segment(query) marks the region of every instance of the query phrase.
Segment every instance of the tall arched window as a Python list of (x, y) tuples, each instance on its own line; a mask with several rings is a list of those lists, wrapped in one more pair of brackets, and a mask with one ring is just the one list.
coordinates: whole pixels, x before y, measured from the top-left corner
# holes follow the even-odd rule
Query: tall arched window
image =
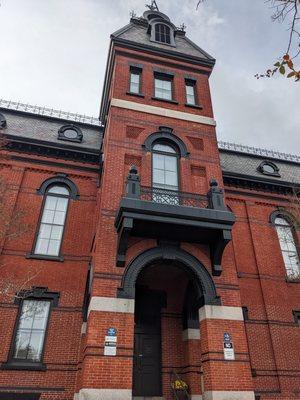
[(176, 150), (171, 145), (164, 143), (157, 143), (153, 145), (152, 152), (152, 175), (153, 187), (170, 190), (178, 191), (178, 154)]
[(38, 255), (57, 256), (59, 255), (60, 251), (64, 228), (70, 195), (70, 190), (66, 186), (60, 185), (52, 185), (46, 190), (44, 201), (39, 228), (34, 249), (34, 253)]
[(171, 44), (171, 40), (170, 29), (171, 28), (164, 24), (156, 24), (155, 27), (155, 41), (157, 41), (163, 43)]
[(178, 153), (173, 146), (162, 142), (154, 144), (152, 148), (152, 176), (153, 196), (153, 200), (157, 202), (177, 205), (179, 201), (178, 194), (178, 190), (179, 186), (178, 181)]
[(288, 277), (293, 278), (300, 278), (300, 271), (299, 256), (297, 250), (296, 243), (294, 235), (294, 229), (291, 223), (287, 219), (280, 215), (275, 218), (274, 222), (278, 237), (283, 258)]

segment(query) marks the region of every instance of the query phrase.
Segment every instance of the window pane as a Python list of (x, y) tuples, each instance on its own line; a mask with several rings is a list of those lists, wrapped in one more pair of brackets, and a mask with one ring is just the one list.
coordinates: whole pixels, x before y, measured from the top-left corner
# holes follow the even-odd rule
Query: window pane
[(15, 347), (14, 358), (22, 359), (26, 359), (27, 357), (28, 350), (30, 339), (30, 330), (29, 332), (23, 331), (19, 331), (18, 333), (17, 331), (16, 342)]
[(48, 249), (48, 245), (49, 241), (48, 239), (44, 239), (38, 238), (35, 250), (36, 255), (37, 254), (45, 254), (46, 256)]
[(130, 78), (130, 91), (133, 93), (139, 93), (140, 81), (140, 74), (135, 73), (131, 73)]
[(159, 89), (160, 87), (162, 90), (163, 86), (163, 80), (157, 79), (156, 77), (155, 82), (155, 87)]
[(55, 256), (59, 255), (60, 241), (58, 240), (50, 240), (49, 242), (47, 254), (50, 255)]
[(131, 82), (135, 83), (139, 83), (139, 79), (140, 75), (137, 73), (131, 73)]
[(164, 169), (164, 155), (160, 154), (155, 154), (154, 152), (153, 157), (153, 168), (156, 169)]
[(192, 95), (193, 97), (194, 93), (194, 87), (191, 85), (186, 85), (186, 94), (188, 95)]
[(43, 215), (42, 217), (42, 221), (43, 223), (47, 223), (52, 224), (54, 219), (54, 216), (55, 212), (51, 210), (44, 209)]
[(69, 196), (69, 191), (66, 187), (60, 186), (54, 186), (48, 190), (48, 193), (52, 193), (64, 195)]
[(51, 237), (52, 240), (58, 240), (60, 241), (62, 237), (63, 230), (63, 226), (52, 226)]
[(188, 95), (187, 98), (187, 104), (190, 104), (195, 105), (195, 97), (192, 95)]
[(171, 156), (164, 156), (165, 158), (165, 169), (166, 171), (170, 171), (177, 172), (177, 157)]
[(172, 83), (170, 80), (166, 79), (161, 79), (155, 78), (155, 96), (161, 98), (171, 100), (172, 98)]
[(153, 184), (160, 184), (164, 185), (165, 181), (165, 177), (164, 172), (163, 170), (158, 170), (154, 169), (153, 172)]
[(64, 223), (65, 216), (65, 212), (60, 211), (56, 211), (54, 217), (53, 222), (54, 224), (63, 225)]
[(290, 226), (289, 222), (286, 219), (278, 217), (275, 220), (275, 225), (278, 226), (276, 225), (281, 225)]
[(153, 150), (161, 151), (171, 153), (176, 153), (175, 149), (172, 147), (164, 144), (158, 143), (153, 146)]
[(51, 225), (46, 224), (42, 223), (40, 228), (39, 237), (39, 238), (44, 239), (49, 239), (51, 235)]
[(64, 211), (64, 213), (67, 209), (68, 201), (68, 199), (64, 198), (59, 198), (57, 199), (56, 210), (60, 211)]
[(55, 210), (57, 201), (57, 197), (51, 196), (47, 196), (45, 204), (45, 209), (50, 210)]
[(165, 174), (165, 184), (169, 186), (173, 186), (175, 188), (172, 190), (176, 190), (177, 188), (177, 174), (173, 172), (166, 171)]
[(50, 305), (50, 301), (36, 301), (35, 303), (33, 313), (34, 311), (32, 328), (34, 329), (43, 330), (47, 327), (46, 326), (48, 315)]
[(41, 357), (43, 345), (44, 336), (44, 332), (42, 331), (40, 332), (32, 332), (29, 345), (28, 346), (28, 350), (27, 359), (29, 359), (33, 361), (39, 361)]

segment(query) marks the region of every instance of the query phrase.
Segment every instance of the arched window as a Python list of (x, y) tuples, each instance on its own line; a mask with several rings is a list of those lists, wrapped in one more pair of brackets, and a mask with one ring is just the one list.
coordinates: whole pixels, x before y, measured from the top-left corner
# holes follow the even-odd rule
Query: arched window
[(161, 23), (155, 25), (155, 41), (157, 41), (163, 43), (171, 44), (171, 40), (170, 27), (166, 26), (168, 25), (162, 24)]
[(178, 153), (172, 145), (162, 142), (156, 142), (152, 148), (152, 171), (153, 201), (160, 203), (179, 205), (178, 188), (179, 187), (178, 180)]
[(276, 229), (284, 262), (288, 278), (300, 278), (300, 273), (299, 256), (297, 250), (296, 243), (294, 235), (294, 229), (292, 225), (288, 220), (288, 219), (281, 215), (278, 215), (274, 220), (274, 224)]
[(44, 202), (40, 222), (40, 224), (37, 236), (34, 250), (34, 254), (52, 256), (59, 256), (67, 212), (70, 195), (70, 191), (68, 187), (63, 185), (54, 184), (54, 185), (48, 187), (45, 193)]

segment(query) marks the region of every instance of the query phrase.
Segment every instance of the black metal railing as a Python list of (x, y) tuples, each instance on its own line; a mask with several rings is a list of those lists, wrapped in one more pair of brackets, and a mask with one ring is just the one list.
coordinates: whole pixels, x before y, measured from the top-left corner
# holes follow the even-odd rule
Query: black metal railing
[(218, 185), (217, 181), (213, 177), (210, 181), (210, 188), (207, 195), (202, 195), (153, 187), (149, 187), (141, 186), (140, 181), (140, 177), (136, 166), (132, 166), (127, 177), (125, 191), (125, 198), (137, 199), (147, 201), (165, 204), (174, 205), (185, 206), (199, 208), (205, 208), (223, 211), (227, 211), (227, 207), (224, 203), (224, 197), (223, 190)]
[(207, 196), (190, 193), (159, 188), (154, 187), (150, 187), (140, 186), (140, 199), (146, 201), (150, 201), (163, 204), (184, 206), (200, 208), (208, 208), (208, 201)]

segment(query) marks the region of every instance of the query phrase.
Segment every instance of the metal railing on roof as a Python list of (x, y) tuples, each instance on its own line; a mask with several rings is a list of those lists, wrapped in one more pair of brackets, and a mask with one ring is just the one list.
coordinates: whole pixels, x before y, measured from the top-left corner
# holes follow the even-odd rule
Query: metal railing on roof
[(222, 141), (218, 141), (218, 145), (219, 149), (229, 150), (232, 151), (245, 153), (250, 154), (271, 158), (300, 163), (300, 156), (294, 154), (290, 154), (268, 149), (260, 148), (244, 145)]
[(19, 102), (16, 102), (8, 100), (0, 99), (0, 107), (12, 110), (20, 111), (38, 115), (46, 116), (51, 117), (68, 120), (76, 122), (84, 123), (99, 126), (101, 126), (101, 121), (97, 118), (76, 113), (61, 111), (63, 110), (58, 110), (51, 108), (44, 107), (35, 105), (31, 105)]

